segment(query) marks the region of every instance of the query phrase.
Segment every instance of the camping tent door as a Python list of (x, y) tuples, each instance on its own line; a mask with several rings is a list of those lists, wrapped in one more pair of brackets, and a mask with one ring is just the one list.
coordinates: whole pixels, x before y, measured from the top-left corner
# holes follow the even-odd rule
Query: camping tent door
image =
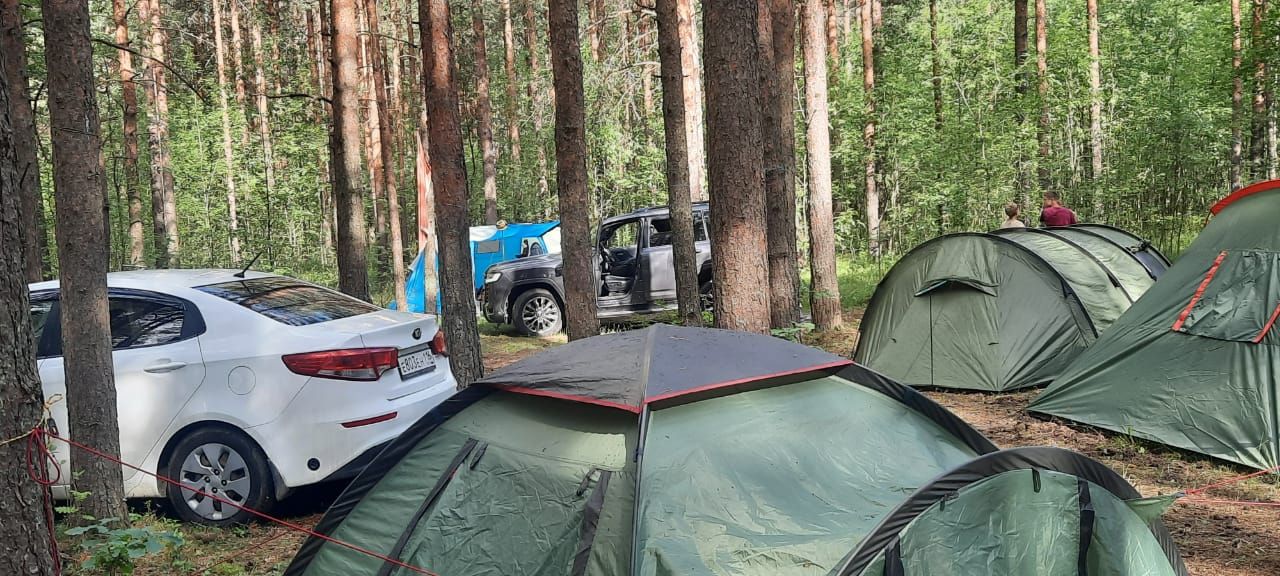
[(965, 281), (947, 280), (930, 286), (917, 295), (929, 300), (929, 383), (934, 386), (999, 390), (1000, 359), (997, 320), (998, 314), (996, 288)]

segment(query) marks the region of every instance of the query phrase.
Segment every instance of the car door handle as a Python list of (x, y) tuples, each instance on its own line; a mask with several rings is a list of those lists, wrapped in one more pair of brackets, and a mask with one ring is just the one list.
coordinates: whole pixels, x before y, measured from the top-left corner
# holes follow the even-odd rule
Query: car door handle
[(144, 371), (150, 373), (166, 373), (175, 371), (184, 368), (188, 363), (177, 361), (162, 361), (148, 366), (144, 368)]

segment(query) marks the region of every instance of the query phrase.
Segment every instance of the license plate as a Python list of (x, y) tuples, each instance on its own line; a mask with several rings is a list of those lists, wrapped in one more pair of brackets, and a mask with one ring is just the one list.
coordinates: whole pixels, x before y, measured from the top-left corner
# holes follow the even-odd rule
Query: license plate
[(398, 367), (401, 378), (405, 379), (434, 370), (436, 363), (434, 356), (428, 345), (415, 349), (410, 349), (401, 352), (398, 357)]

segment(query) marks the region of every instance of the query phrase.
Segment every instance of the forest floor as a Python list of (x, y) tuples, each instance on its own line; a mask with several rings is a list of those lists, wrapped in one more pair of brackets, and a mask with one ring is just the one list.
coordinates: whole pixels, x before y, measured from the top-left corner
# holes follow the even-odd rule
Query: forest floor
[[(1124, 436), (1062, 421), (1035, 418), (1023, 410), (1037, 392), (996, 394), (930, 391), (925, 394), (963, 418), (1001, 447), (1056, 446), (1075, 450), (1111, 466), (1147, 496), (1170, 494), (1235, 478), (1249, 470)], [(1175, 504), (1163, 517), (1193, 576), (1280, 576), (1280, 508), (1182, 503)], [(160, 529), (181, 529), (187, 542), (176, 557), (146, 558), (135, 574), (142, 576), (179, 575), (202, 576), (263, 576), (280, 574), (305, 537), (281, 527), (259, 524), (232, 530), (216, 530), (179, 525), (150, 511), (142, 516), (140, 523)], [(486, 369), (492, 370), (564, 341), (562, 337), (550, 339), (523, 338), (487, 325), (481, 329)], [(342, 486), (320, 486), (303, 490), (284, 502), (280, 515), (304, 526), (313, 526), (340, 491)], [(1280, 478), (1265, 476), (1213, 490), (1212, 497), (1226, 500), (1280, 502)], [(847, 357), (856, 343), (861, 308), (846, 310), (846, 328), (805, 338), (807, 343)]]

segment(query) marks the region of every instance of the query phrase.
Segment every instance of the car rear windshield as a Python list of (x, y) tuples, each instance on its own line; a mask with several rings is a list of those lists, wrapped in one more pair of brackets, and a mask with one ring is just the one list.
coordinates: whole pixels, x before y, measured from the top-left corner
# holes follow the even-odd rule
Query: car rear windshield
[(305, 326), (364, 314), (380, 310), (373, 305), (332, 290), (284, 277), (268, 277), (241, 280), (203, 286), (197, 289), (247, 308), (274, 320), (293, 326)]

